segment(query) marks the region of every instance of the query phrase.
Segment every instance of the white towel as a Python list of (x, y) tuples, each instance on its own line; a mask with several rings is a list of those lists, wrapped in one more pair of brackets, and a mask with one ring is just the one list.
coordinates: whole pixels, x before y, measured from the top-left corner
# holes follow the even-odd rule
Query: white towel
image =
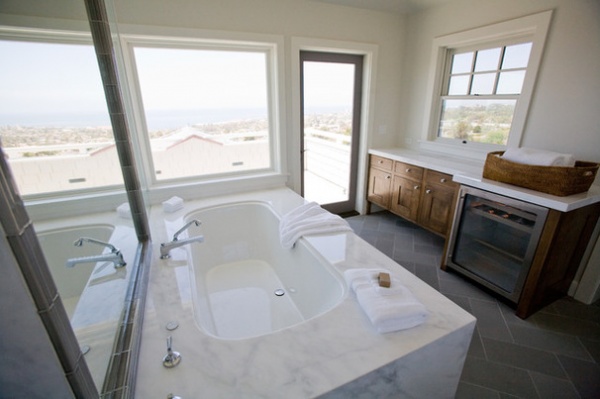
[(373, 325), (379, 333), (384, 333), (412, 328), (421, 324), (427, 319), (428, 313), (425, 307), (395, 276), (391, 276), (391, 284), (390, 288), (379, 287), (377, 278), (380, 272), (390, 272), (386, 270), (372, 269), (349, 269), (344, 272), (345, 280), (355, 293), (358, 302)]
[(572, 154), (565, 154), (554, 152), (534, 149), (522, 147), (523, 148), (508, 148), (501, 157), (504, 159), (513, 162), (531, 165), (546, 166), (566, 166), (571, 167), (575, 165), (575, 160)]
[(308, 235), (317, 234), (333, 233), (353, 231), (346, 221), (337, 215), (332, 214), (322, 208), (314, 202), (310, 202), (296, 208), (283, 216), (280, 222), (279, 228), (281, 244), (284, 248), (292, 248), (295, 243), (300, 237)]

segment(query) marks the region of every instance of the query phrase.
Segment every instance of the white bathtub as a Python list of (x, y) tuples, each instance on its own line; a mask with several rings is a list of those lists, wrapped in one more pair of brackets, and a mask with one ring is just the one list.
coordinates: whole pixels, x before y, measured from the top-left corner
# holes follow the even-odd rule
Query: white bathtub
[(225, 339), (243, 339), (267, 334), (293, 326), (325, 313), (333, 308), (343, 299), (346, 289), (342, 277), (329, 262), (302, 240), (291, 250), (284, 249), (279, 242), (279, 217), (267, 202), (249, 201), (205, 208), (191, 212), (184, 218), (186, 222), (196, 219), (202, 223), (199, 227), (193, 226), (188, 231), (189, 236), (204, 235), (204, 243), (192, 243), (189, 248), (191, 253), (192, 297), (195, 320), (203, 331), (212, 336)]
[[(263, 235), (260, 230), (272, 220), (271, 209), (279, 217), (305, 203), (304, 199), (289, 189), (284, 187), (186, 201), (183, 209), (168, 213), (160, 205), (152, 207), (150, 220), (153, 240), (153, 263), (149, 271), (149, 281), (135, 389), (135, 398), (165, 397), (170, 393), (181, 397), (234, 398), (348, 398), (369, 396), (374, 386), (385, 397), (448, 398), (454, 397), (476, 319), (411, 273), (352, 233), (303, 237), (291, 252), (305, 251), (316, 259), (307, 265), (274, 264), (270, 266), (300, 313), (311, 307), (310, 300), (323, 301), (324, 305), (315, 305), (314, 315), (303, 321), (270, 333), (252, 331), (256, 336), (246, 339), (229, 339), (218, 336), (209, 306), (211, 280), (220, 280), (220, 265), (236, 262), (245, 253), (271, 264), (279, 257), (264, 254), (265, 250), (279, 251), (279, 236)], [(339, 280), (346, 269), (365, 268), (388, 268), (431, 312), (426, 322), (414, 328), (386, 334), (378, 334), (358, 304), (354, 295)], [(171, 251), (172, 259), (159, 259), (159, 245), (167, 240), (192, 217), (198, 217), (203, 225), (190, 231), (189, 235), (204, 234), (205, 241)], [(172, 336), (173, 349), (181, 354), (183, 362), (175, 368), (162, 367), (162, 358), (166, 353), (165, 338)], [(190, 279), (189, 254), (198, 258), (198, 266), (214, 262), (210, 269), (197, 269)], [(215, 245), (212, 251), (212, 241), (241, 236), (240, 230), (250, 232), (249, 240), (239, 239), (228, 241), (231, 245)], [(257, 204), (252, 212), (239, 212), (222, 204)], [(334, 292), (329, 299), (323, 299), (330, 288)], [(204, 314), (199, 314), (201, 306), (200, 299), (204, 300)], [(264, 295), (271, 295), (274, 287), (270, 286)], [(233, 225), (225, 226), (223, 220), (231, 220)], [(224, 281), (229, 283), (230, 274), (225, 273)], [(199, 292), (192, 292), (191, 286), (200, 287)], [(296, 293), (305, 299), (294, 299)], [(203, 215), (201, 210), (211, 210)]]

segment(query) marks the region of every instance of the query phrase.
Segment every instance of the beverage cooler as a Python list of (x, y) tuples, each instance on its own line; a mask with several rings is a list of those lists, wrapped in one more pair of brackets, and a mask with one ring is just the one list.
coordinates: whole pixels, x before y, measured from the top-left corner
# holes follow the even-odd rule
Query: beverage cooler
[(446, 262), (447, 267), (462, 274), (512, 301), (517, 303), (532, 262), (549, 209), (475, 188), (463, 186), (460, 190), (454, 222), (450, 237)]

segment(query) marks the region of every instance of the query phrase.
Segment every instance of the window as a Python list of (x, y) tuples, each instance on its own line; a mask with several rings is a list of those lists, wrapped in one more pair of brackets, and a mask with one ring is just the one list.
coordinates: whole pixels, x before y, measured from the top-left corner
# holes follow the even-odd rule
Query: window
[(522, 43), (467, 51), (459, 49), (449, 52), (449, 60), (441, 100), (440, 122), (438, 128), (438, 137), (493, 144), (506, 145), (516, 104), (522, 89), (531, 50), (532, 43), (528, 41)]
[(468, 145), (472, 149), (486, 151), (519, 145), (521, 138), (551, 16), (551, 11), (434, 39), (434, 63), (430, 80), (431, 106), (427, 120), (428, 143), (423, 144), (434, 149), (438, 145)]
[(208, 176), (244, 173), (272, 168), (268, 71), (268, 51), (242, 48), (180, 48), (169, 46), (152, 47), (134, 44), (132, 48), (135, 62), (151, 155), (151, 166), (155, 182), (184, 178), (200, 178)]
[(119, 163), (94, 48), (87, 39), (74, 41), (70, 38), (53, 36), (58, 42), (44, 42), (0, 40), (0, 53), (3, 61), (0, 65), (0, 132), (2, 146), (21, 194), (26, 196), (55, 194), (61, 192), (105, 189), (123, 184)]

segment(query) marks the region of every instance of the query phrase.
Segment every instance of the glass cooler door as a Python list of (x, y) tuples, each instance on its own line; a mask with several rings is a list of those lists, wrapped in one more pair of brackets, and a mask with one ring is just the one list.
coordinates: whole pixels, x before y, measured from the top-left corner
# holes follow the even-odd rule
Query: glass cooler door
[(518, 299), (531, 264), (547, 214), (547, 209), (512, 199), (479, 190), (463, 187), (461, 193), (461, 206), (458, 210), (459, 214), (450, 246), (452, 250), (448, 258), (448, 266), (474, 279), (483, 285), (516, 302)]

